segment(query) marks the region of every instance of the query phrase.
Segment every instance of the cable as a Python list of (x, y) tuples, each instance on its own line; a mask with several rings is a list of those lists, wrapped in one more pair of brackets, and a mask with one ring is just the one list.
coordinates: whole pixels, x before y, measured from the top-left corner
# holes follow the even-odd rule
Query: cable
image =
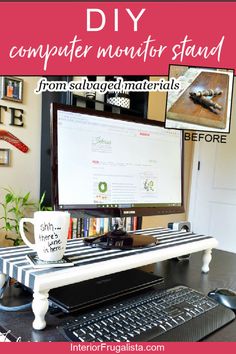
[(32, 302), (22, 305), (18, 306), (14, 306), (10, 307), (6, 306), (0, 304), (0, 310), (8, 312), (13, 312), (26, 310), (31, 308), (32, 304)]
[[(17, 306), (8, 307), (10, 306), (5, 306), (1, 304), (0, 305), (0, 310), (8, 312), (13, 312), (26, 310), (32, 307), (32, 302), (29, 303), (23, 305)], [(0, 290), (0, 298), (1, 298), (5, 291), (7, 287), (8, 286), (9, 286), (10, 277), (8, 276), (6, 280), (4, 285), (3, 286)]]

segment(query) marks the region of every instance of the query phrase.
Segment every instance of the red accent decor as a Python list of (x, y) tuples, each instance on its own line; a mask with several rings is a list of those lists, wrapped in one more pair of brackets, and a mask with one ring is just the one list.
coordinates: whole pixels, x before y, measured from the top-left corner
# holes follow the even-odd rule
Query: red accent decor
[(18, 149), (24, 153), (28, 152), (29, 148), (21, 141), (15, 136), (7, 131), (5, 130), (0, 130), (0, 140), (3, 140), (9, 143), (14, 146)]

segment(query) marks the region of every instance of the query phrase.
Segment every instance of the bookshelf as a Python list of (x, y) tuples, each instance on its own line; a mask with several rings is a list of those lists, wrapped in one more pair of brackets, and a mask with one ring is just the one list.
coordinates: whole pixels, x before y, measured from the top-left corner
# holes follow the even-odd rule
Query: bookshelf
[[(77, 95), (71, 94), (70, 101), (72, 105), (84, 107), (92, 109), (101, 110), (108, 112), (123, 114), (147, 118), (148, 96), (148, 92), (134, 92), (130, 91), (128, 94), (130, 101), (130, 107), (128, 108), (122, 107), (108, 102), (109, 93), (104, 95), (100, 93), (96, 92), (92, 97), (92, 99), (90, 95), (86, 96), (86, 92)], [(88, 81), (100, 81), (98, 80), (107, 81), (116, 81), (117, 76), (87, 76)], [(145, 76), (122, 76), (124, 81), (140, 81), (150, 78)], [(73, 77), (72, 80), (79, 80), (83, 77)]]

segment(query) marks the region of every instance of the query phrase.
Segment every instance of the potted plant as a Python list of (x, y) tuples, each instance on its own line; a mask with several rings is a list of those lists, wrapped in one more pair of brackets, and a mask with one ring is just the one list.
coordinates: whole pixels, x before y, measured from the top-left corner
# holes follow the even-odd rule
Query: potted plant
[(4, 189), (6, 193), (2, 203), (0, 203), (0, 207), (2, 208), (2, 216), (0, 217), (1, 225), (0, 230), (3, 230), (5, 233), (5, 239), (12, 241), (14, 246), (17, 246), (23, 243), (20, 235), (19, 228), (19, 220), (27, 215), (30, 212), (38, 210), (50, 210), (50, 208), (44, 207), (43, 204), (45, 196), (45, 192), (42, 196), (40, 200), (36, 203), (30, 200), (30, 191), (24, 195), (18, 195), (10, 188), (7, 189)]

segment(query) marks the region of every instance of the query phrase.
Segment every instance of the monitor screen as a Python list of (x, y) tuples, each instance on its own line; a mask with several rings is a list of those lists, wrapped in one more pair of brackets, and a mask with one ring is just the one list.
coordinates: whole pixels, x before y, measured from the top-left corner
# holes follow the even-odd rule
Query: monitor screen
[(144, 120), (134, 117), (119, 115), (69, 106), (53, 104), (52, 109), (52, 149), (53, 199), (56, 209), (80, 211), (83, 215), (94, 216), (139, 216), (183, 212), (182, 174), (183, 170), (182, 161), (182, 133), (177, 130), (165, 129), (155, 121)]

